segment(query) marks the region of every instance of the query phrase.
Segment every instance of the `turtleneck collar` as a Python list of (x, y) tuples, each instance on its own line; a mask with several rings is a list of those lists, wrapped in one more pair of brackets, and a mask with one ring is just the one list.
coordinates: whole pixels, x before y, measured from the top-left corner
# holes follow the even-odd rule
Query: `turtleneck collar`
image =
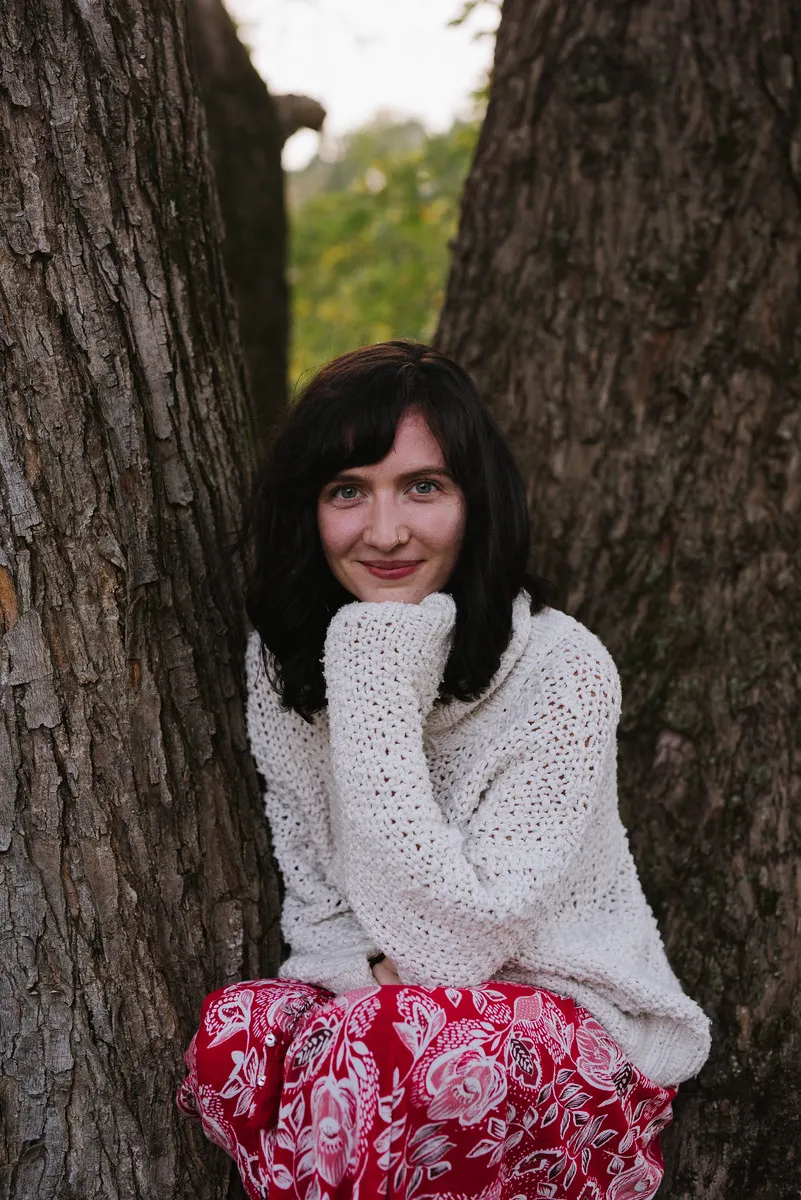
[(521, 657), (531, 636), (531, 598), (526, 589), (522, 588), (514, 600), (512, 610), (512, 628), (509, 641), (501, 656), (498, 668), (485, 689), (476, 699), (464, 701), (455, 699), (446, 704), (436, 703), (427, 718), (425, 727), (426, 733), (439, 731), (454, 726), (477, 706), (491, 696), (507, 677)]

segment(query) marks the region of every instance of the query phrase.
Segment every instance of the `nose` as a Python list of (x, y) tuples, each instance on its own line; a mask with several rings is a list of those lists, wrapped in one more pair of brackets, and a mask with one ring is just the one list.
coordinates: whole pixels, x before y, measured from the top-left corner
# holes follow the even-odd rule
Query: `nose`
[(363, 532), (362, 539), (366, 544), (384, 552), (388, 552), (398, 545), (407, 542), (410, 536), (408, 528), (402, 521), (394, 498), (375, 496), (367, 523)]

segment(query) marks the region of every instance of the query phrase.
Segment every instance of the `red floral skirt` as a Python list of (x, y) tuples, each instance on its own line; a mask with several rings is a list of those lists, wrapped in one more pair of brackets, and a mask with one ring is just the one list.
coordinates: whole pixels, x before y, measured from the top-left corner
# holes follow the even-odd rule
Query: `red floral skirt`
[(638, 1070), (592, 1015), (572, 1001), (523, 984), (492, 981), (475, 988), (375, 985), (336, 996), (321, 988), (292, 980), (263, 980), (236, 984), (213, 993), (204, 1000), (200, 1026), (185, 1055), (189, 1074), (178, 1092), (179, 1108), (200, 1120), (205, 1134), (234, 1158), (251, 1200), (284, 1196), (300, 1200), (525, 1200), (651, 1200), (664, 1174), (658, 1134), (671, 1121), (675, 1089), (659, 1087)]

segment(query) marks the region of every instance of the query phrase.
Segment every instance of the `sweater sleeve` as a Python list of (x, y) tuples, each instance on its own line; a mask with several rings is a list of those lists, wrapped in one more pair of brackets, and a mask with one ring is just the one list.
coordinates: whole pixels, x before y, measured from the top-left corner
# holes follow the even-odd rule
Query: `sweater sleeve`
[[(429, 986), (473, 986), (489, 978), (519, 950), (524, 923), (529, 933), (539, 914), (561, 903), (569, 892), (571, 865), (591, 827), (594, 810), (604, 794), (602, 778), (616, 752), (615, 733), (620, 710), (619, 680), (613, 660), (591, 632), (579, 629), (546, 652), (527, 713), (510, 730), (501, 711), (491, 718), (497, 722), (496, 770), (482, 788), (477, 807), (464, 831), (448, 822), (435, 799), (423, 742), (424, 713), (418, 700), (421, 689), (435, 690), (404, 674), (396, 612), (389, 654), (380, 613), (360, 622), (356, 639), (343, 622), (334, 632), (328, 648), (331, 748), (346, 888), (354, 912), (396, 962), (403, 982)], [(429, 642), (425, 656), (434, 672), (443, 670), (448, 645)]]
[(284, 711), (261, 663), (261, 640), (255, 632), (249, 640), (246, 657), (248, 733), (253, 756), (264, 783), (263, 798), (275, 855), (286, 887), (281, 914), (282, 933), (292, 952), (279, 968), (278, 977), (298, 979), (321, 986), (337, 994), (354, 988), (376, 984), (367, 959), (379, 951), (374, 941), (365, 932), (342, 895), (329, 881), (315, 848), (327, 841), (327, 799), (309, 742), (309, 727), (297, 713)]

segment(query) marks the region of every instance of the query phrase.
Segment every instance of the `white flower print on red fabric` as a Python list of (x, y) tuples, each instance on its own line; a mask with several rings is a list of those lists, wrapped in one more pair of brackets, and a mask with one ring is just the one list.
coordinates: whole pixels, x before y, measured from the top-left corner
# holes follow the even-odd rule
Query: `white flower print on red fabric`
[(204, 1025), (208, 1033), (212, 1035), (209, 1045), (216, 1046), (229, 1039), (239, 1032), (247, 1032), (250, 1026), (254, 992), (250, 989), (234, 985), (230, 988), (225, 989), (216, 1003), (209, 1005), (205, 1017)]
[(582, 1076), (596, 1087), (612, 1091), (616, 1089), (616, 1082), (615, 1078), (624, 1066), (626, 1061), (620, 1048), (609, 1036), (601, 1025), (592, 1018), (588, 1018), (575, 1032), (575, 1043), (578, 1051), (577, 1066)]
[(200, 1087), (195, 1094), (197, 1107), (205, 1136), (233, 1157), (237, 1155), (237, 1135), (230, 1121), (226, 1119), (220, 1097), (209, 1087)]
[(334, 1186), (340, 1183), (351, 1160), (357, 1139), (356, 1122), (357, 1101), (356, 1084), (352, 1079), (336, 1079), (332, 1075), (317, 1080), (312, 1090), (311, 1105), (314, 1154), (318, 1172), (326, 1182)]
[(250, 1112), (253, 1102), (254, 1095), (260, 1079), (266, 1070), (265, 1053), (258, 1051), (255, 1047), (251, 1047), (245, 1052), (235, 1049), (231, 1054), (233, 1068), (227, 1081), (220, 1091), (220, 1096), (225, 1099), (236, 1098), (235, 1117)]
[(416, 1060), (420, 1057), (428, 1046), (442, 1030), (446, 1022), (446, 1014), (444, 1009), (427, 999), (423, 1001), (415, 994), (404, 989), (399, 992), (398, 1007), (406, 1019), (402, 1022), (395, 1022), (394, 1027), (399, 1037), (409, 1049)]
[(607, 1192), (606, 1200), (651, 1200), (657, 1191), (662, 1178), (662, 1169), (649, 1159), (646, 1154), (640, 1154), (633, 1166), (623, 1171), (614, 1178)]
[(601, 1192), (596, 1183), (592, 1180), (588, 1180), (584, 1184), (577, 1200), (603, 1200)]
[(434, 1121), (457, 1119), (462, 1126), (475, 1124), (506, 1097), (507, 1087), (504, 1069), (496, 1058), (488, 1057), (481, 1048), (467, 1046), (451, 1049), (436, 1058), (426, 1073), (426, 1090), (432, 1098), (427, 1108), (429, 1118)]
[[(223, 989), (206, 999), (201, 1027), (186, 1056), (189, 1075), (177, 1098), (182, 1111), (200, 1118), (206, 1135), (234, 1157), (249, 1200), (371, 1200), (391, 1194), (410, 1200), (624, 1200), (652, 1200), (663, 1172), (658, 1133), (670, 1119), (673, 1089), (660, 1088), (629, 1063), (595, 1019), (571, 1000), (520, 984), (494, 981), (477, 988), (371, 987), (336, 996), (301, 982), (262, 980)], [(261, 1057), (269, 1075), (278, 1073), (281, 1094), (274, 1110), (263, 1102), (268, 1089), (259, 1084)], [(283, 1063), (279, 1053), (283, 1034), (290, 1038)]]

